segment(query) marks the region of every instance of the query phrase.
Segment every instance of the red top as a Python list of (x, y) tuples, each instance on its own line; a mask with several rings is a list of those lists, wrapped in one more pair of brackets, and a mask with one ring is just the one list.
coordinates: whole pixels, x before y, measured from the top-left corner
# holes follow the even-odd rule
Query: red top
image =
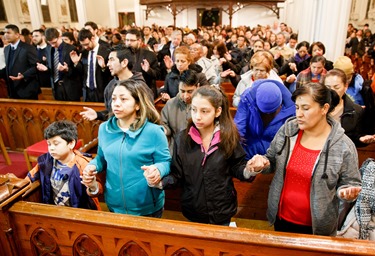
[(303, 132), (301, 129), (298, 134), (297, 140), (286, 169), (286, 175), (279, 205), (279, 217), (287, 221), (297, 224), (307, 226), (312, 226), (310, 203), (310, 195), (311, 179), (314, 165), (321, 150), (311, 150), (304, 147), (300, 144), (300, 142)]

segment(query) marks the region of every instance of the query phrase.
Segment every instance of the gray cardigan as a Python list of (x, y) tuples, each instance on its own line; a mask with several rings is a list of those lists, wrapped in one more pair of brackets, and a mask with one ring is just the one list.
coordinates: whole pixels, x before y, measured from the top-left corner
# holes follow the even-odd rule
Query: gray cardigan
[[(350, 186), (361, 186), (361, 178), (358, 169), (358, 158), (357, 151), (354, 144), (345, 134), (339, 123), (328, 117), (328, 123), (331, 125), (332, 129), (322, 151), (320, 153), (314, 166), (312, 177), (310, 193), (311, 211), (313, 233), (316, 235), (336, 235), (337, 226), (339, 211), (339, 199), (337, 193), (339, 189)], [(267, 152), (266, 156), (270, 162), (270, 167), (264, 170), (265, 173), (270, 172), (276, 172), (271, 184), (268, 199), (268, 204), (267, 217), (270, 223), (274, 224), (277, 217), (279, 202), (284, 183), (286, 168), (288, 162), (296, 141), (299, 129), (295, 117), (288, 119), (275, 136)]]

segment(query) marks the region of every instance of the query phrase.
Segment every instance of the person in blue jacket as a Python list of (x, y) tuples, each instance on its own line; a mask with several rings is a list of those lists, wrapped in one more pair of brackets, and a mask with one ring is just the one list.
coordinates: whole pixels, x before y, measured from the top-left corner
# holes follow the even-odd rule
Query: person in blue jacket
[(255, 81), (252, 87), (247, 89), (241, 96), (241, 98), (234, 120), (242, 139), (242, 145), (247, 154), (247, 161), (257, 154), (265, 154), (270, 144), (276, 133), (288, 118), (295, 115), (295, 105), (291, 98), (291, 94), (287, 88), (281, 83), (275, 80), (263, 79)]
[(144, 175), (145, 171), (150, 180), (154, 182), (169, 174), (171, 158), (168, 147), (168, 142), (160, 122), (160, 116), (148, 96), (148, 92), (142, 84), (133, 80), (120, 81), (112, 93), (112, 108), (113, 116), (107, 121), (101, 124), (99, 128), (97, 156), (89, 164), (85, 169), (83, 175), (83, 183), (91, 181), (95, 176), (96, 172), (106, 171), (106, 180), (104, 192), (106, 204), (111, 212), (154, 217), (161, 217), (163, 210), (165, 196), (163, 191), (158, 189), (149, 187)]

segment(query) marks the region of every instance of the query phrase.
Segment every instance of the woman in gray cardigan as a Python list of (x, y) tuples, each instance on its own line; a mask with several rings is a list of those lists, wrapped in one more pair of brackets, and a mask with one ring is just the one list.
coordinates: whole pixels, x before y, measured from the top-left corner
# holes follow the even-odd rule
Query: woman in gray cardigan
[(275, 174), (269, 191), (267, 217), (271, 224), (274, 224), (276, 231), (290, 232), (332, 236), (336, 234), (339, 210), (339, 200), (351, 201), (356, 199), (361, 189), (361, 179), (358, 170), (358, 155), (354, 144), (345, 134), (339, 123), (330, 118), (328, 114), (332, 111), (339, 101), (337, 93), (318, 83), (310, 83), (299, 88), (294, 92), (292, 97), (296, 105), (296, 117), (288, 119), (275, 136), (265, 156), (256, 155), (248, 163), (246, 169), (255, 175), (261, 172), (267, 173), (274, 172)]

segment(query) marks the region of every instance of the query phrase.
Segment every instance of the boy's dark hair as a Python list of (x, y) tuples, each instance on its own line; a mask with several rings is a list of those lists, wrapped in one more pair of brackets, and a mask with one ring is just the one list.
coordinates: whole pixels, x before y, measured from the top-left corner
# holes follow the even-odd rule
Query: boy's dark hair
[(91, 39), (94, 35), (92, 34), (90, 30), (86, 29), (81, 29), (79, 32), (78, 36), (78, 40), (81, 42), (85, 40), (86, 39), (92, 40)]
[(59, 136), (68, 143), (72, 142), (74, 139), (77, 143), (78, 138), (78, 134), (76, 124), (70, 121), (66, 120), (61, 120), (63, 121), (58, 121), (54, 122), (47, 127), (44, 131), (44, 137), (45, 139), (49, 139), (55, 137), (55, 136)]
[(45, 36), (47, 41), (51, 41), (57, 38), (59, 38), (60, 34), (58, 30), (55, 28), (47, 28), (45, 32)]
[(5, 26), (5, 29), (9, 29), (13, 31), (14, 31), (14, 32), (19, 34), (20, 31), (19, 30), (18, 26), (17, 26), (13, 24), (9, 24)]

